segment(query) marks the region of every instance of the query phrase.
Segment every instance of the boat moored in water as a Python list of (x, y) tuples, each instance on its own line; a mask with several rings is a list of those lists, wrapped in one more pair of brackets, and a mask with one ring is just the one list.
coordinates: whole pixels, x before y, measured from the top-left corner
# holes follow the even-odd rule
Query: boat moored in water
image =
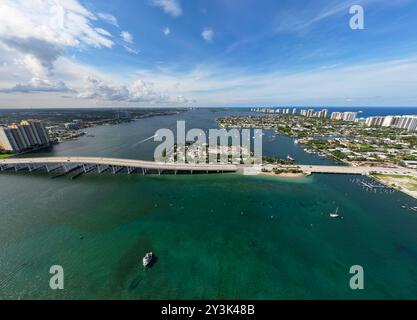
[(143, 265), (145, 268), (149, 267), (153, 259), (153, 253), (151, 252), (147, 253), (146, 253), (145, 257), (143, 259)]
[(329, 214), (331, 218), (339, 218), (340, 216), (339, 212), (339, 208), (335, 208), (337, 209), (333, 212)]

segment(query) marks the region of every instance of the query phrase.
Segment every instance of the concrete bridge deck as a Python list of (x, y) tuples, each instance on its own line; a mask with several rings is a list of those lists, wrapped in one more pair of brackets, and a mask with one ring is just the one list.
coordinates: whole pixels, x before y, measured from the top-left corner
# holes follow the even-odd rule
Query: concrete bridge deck
[(126, 168), (129, 173), (137, 169), (148, 170), (162, 171), (185, 172), (216, 172), (234, 172), (238, 171), (238, 167), (236, 165), (208, 164), (192, 164), (170, 163), (135, 160), (111, 158), (87, 157), (41, 157), (37, 158), (14, 158), (0, 159), (0, 169), (4, 170), (12, 167), (16, 169), (29, 169), (29, 171), (45, 167), (49, 170), (48, 168), (55, 166), (62, 166), (66, 171), (75, 166), (83, 166), (86, 172), (86, 166), (97, 166), (100, 174), (100, 169), (111, 168), (113, 172), (122, 168)]
[[(89, 157), (40, 157), (38, 158), (14, 158), (0, 159), (0, 170), (14, 169), (17, 171), (26, 169), (30, 171), (45, 169), (49, 171), (61, 168), (65, 172), (80, 168), (86, 173), (95, 170), (99, 173), (109, 171), (113, 173), (117, 173), (123, 170), (132, 173), (139, 169), (144, 173), (151, 171), (155, 171), (159, 173), (166, 171), (177, 173), (183, 172), (190, 173), (198, 172), (205, 173), (242, 172), (246, 169), (251, 168), (251, 166), (245, 165), (221, 164), (190, 164), (170, 163), (135, 160), (111, 158)], [(328, 174), (345, 174), (368, 175), (372, 172), (387, 174), (407, 174), (417, 176), (417, 170), (397, 167), (395, 168), (373, 167), (335, 166), (320, 165), (293, 165), (307, 174), (319, 173)], [(264, 165), (265, 169), (272, 170), (276, 165)]]

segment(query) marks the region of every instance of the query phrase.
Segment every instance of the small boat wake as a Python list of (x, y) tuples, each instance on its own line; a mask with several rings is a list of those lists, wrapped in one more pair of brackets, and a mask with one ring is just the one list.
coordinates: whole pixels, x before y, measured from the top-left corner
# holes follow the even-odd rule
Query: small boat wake
[(136, 143), (131, 146), (134, 147), (135, 147), (152, 139), (153, 139), (159, 135), (154, 135), (152, 136), (147, 138)]

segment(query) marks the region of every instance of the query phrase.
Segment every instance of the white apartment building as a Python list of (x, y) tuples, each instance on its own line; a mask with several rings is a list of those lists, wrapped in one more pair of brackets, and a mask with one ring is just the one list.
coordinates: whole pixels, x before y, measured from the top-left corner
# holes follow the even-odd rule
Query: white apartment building
[(366, 119), (366, 125), (371, 126), (375, 126), (392, 127), (406, 130), (410, 132), (417, 131), (417, 115), (392, 116), (388, 116), (370, 117)]
[(4, 150), (13, 152), (18, 153), (32, 148), (46, 146), (50, 144), (50, 140), (47, 132), (44, 126), (41, 121), (35, 120), (27, 120), (22, 122), (19, 124), (14, 124), (7, 126), (0, 127), (0, 148)]

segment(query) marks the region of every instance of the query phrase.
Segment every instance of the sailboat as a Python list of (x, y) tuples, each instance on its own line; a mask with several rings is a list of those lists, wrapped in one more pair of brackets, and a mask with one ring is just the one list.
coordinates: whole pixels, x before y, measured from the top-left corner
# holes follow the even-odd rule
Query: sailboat
[(339, 212), (339, 208), (337, 207), (335, 211), (330, 213), (330, 217), (332, 218), (336, 218), (340, 217)]

